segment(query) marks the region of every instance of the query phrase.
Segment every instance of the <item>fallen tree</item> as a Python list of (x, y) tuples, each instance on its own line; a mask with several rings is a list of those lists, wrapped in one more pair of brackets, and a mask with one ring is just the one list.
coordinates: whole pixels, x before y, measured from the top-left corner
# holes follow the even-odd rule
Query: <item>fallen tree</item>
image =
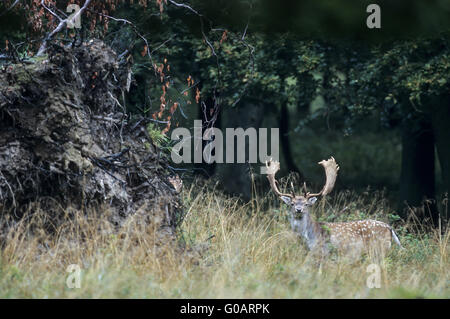
[(178, 192), (171, 182), (167, 159), (153, 143), (146, 130), (146, 120), (141, 118), (132, 121), (121, 102), (124, 91), (129, 83), (129, 68), (119, 62), (115, 53), (100, 40), (92, 40), (77, 47), (67, 47), (48, 43), (46, 54), (28, 63), (19, 63), (0, 66), (0, 213), (19, 219), (39, 208), (47, 212), (51, 218), (51, 225), (55, 225), (68, 216), (64, 213), (68, 207), (86, 211), (88, 207), (107, 205), (112, 210), (109, 219), (115, 225), (120, 226), (130, 216), (137, 214), (145, 221), (155, 225), (165, 234), (173, 235), (181, 210)]

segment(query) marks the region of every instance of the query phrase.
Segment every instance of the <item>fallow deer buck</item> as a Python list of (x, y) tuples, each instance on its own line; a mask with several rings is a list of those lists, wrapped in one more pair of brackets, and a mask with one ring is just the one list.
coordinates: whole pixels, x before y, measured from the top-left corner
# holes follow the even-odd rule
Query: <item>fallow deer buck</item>
[(315, 194), (307, 192), (305, 187), (305, 195), (298, 195), (280, 192), (277, 186), (275, 175), (280, 168), (279, 162), (270, 160), (266, 163), (268, 178), (272, 189), (284, 202), (290, 206), (289, 218), (292, 230), (303, 238), (311, 251), (318, 252), (323, 256), (327, 256), (332, 248), (336, 249), (339, 254), (350, 255), (354, 258), (360, 257), (363, 252), (375, 252), (384, 254), (391, 246), (392, 239), (402, 249), (401, 243), (391, 226), (383, 222), (370, 219), (350, 222), (318, 222), (313, 220), (310, 213), (310, 208), (317, 200), (317, 196), (325, 196), (331, 192), (335, 184), (339, 167), (333, 157), (318, 163), (324, 167), (326, 176), (326, 181), (324, 186), (320, 192)]

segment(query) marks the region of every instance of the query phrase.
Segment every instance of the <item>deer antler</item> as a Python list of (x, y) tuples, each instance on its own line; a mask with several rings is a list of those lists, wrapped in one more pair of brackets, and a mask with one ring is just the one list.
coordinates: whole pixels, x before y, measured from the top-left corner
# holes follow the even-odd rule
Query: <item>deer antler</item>
[(322, 161), (318, 163), (324, 167), (326, 176), (326, 181), (324, 186), (320, 192), (318, 193), (313, 194), (309, 193), (306, 194), (306, 198), (310, 198), (316, 196), (323, 196), (328, 194), (333, 190), (337, 176), (337, 173), (339, 169), (338, 165), (333, 157), (329, 158), (331, 159), (325, 160), (327, 161), (323, 160)]
[(277, 173), (280, 168), (280, 163), (277, 161), (272, 161), (272, 159), (268, 160), (270, 161), (266, 161), (267, 175), (270, 185), (273, 191), (279, 196), (284, 196), (292, 198), (296, 196), (292, 194), (282, 193), (278, 190), (278, 188), (276, 184), (277, 182), (275, 178), (276, 171)]

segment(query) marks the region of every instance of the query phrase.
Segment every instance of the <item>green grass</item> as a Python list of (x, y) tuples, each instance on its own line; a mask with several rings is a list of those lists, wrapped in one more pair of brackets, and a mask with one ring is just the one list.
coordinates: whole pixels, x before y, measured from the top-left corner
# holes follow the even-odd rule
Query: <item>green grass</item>
[[(142, 225), (132, 220), (116, 232), (102, 218), (77, 214), (74, 219), (60, 226), (56, 235), (51, 236), (39, 230), (30, 235), (29, 224), (19, 223), (6, 235), (6, 243), (0, 255), (0, 298), (436, 298), (450, 298), (450, 286), (448, 253), (450, 232), (441, 234), (437, 231), (425, 232), (419, 224), (396, 222), (394, 226), (406, 250), (392, 249), (387, 257), (380, 264), (381, 288), (367, 288), (369, 258), (364, 257), (351, 265), (332, 257), (325, 261), (319, 271), (317, 263), (290, 229), (286, 217), (286, 210), (271, 193), (244, 205), (238, 199), (226, 197), (209, 186), (193, 186), (182, 191), (187, 213), (178, 231), (178, 239), (162, 244), (157, 240), (152, 225)], [(316, 218), (329, 221), (350, 220), (369, 217), (389, 222), (399, 219), (387, 205), (382, 193), (356, 195), (349, 192), (344, 192), (319, 202), (315, 211)], [(78, 264), (81, 268), (81, 288), (69, 289), (66, 284), (69, 264)], [(42, 219), (35, 217), (36, 224)]]

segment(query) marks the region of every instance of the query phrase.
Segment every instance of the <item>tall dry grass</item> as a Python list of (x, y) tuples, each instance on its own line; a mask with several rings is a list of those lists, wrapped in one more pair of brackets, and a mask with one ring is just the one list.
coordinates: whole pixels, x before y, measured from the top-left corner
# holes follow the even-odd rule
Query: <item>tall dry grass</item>
[[(371, 259), (363, 258), (355, 263), (349, 264), (332, 257), (325, 261), (319, 269), (315, 260), (291, 231), (286, 218), (286, 209), (270, 194), (255, 197), (252, 202), (243, 205), (238, 199), (226, 197), (210, 185), (198, 186), (194, 185), (183, 191), (186, 213), (178, 231), (178, 239), (161, 244), (158, 240), (153, 225), (144, 225), (133, 219), (116, 231), (105, 219), (109, 212), (105, 209), (93, 211), (87, 216), (75, 211), (67, 212), (71, 217), (56, 227), (55, 235), (49, 235), (42, 226), (51, 223), (43, 212), (36, 211), (32, 216), (14, 224), (10, 219), (2, 218), (2, 223), (10, 223), (10, 231), (6, 235), (0, 257), (0, 298), (203, 298), (367, 298), (450, 297), (449, 261), (448, 257), (450, 232), (425, 231), (413, 223), (407, 224), (397, 221), (395, 227), (406, 250), (393, 249), (380, 265), (381, 288), (368, 288), (367, 281), (370, 275)], [(382, 193), (374, 192), (358, 195), (346, 191), (321, 202), (314, 212), (318, 220), (351, 220), (369, 217), (394, 223), (398, 218), (388, 205)], [(71, 263), (81, 266), (81, 287), (71, 289), (65, 284), (69, 274), (66, 270)]]

